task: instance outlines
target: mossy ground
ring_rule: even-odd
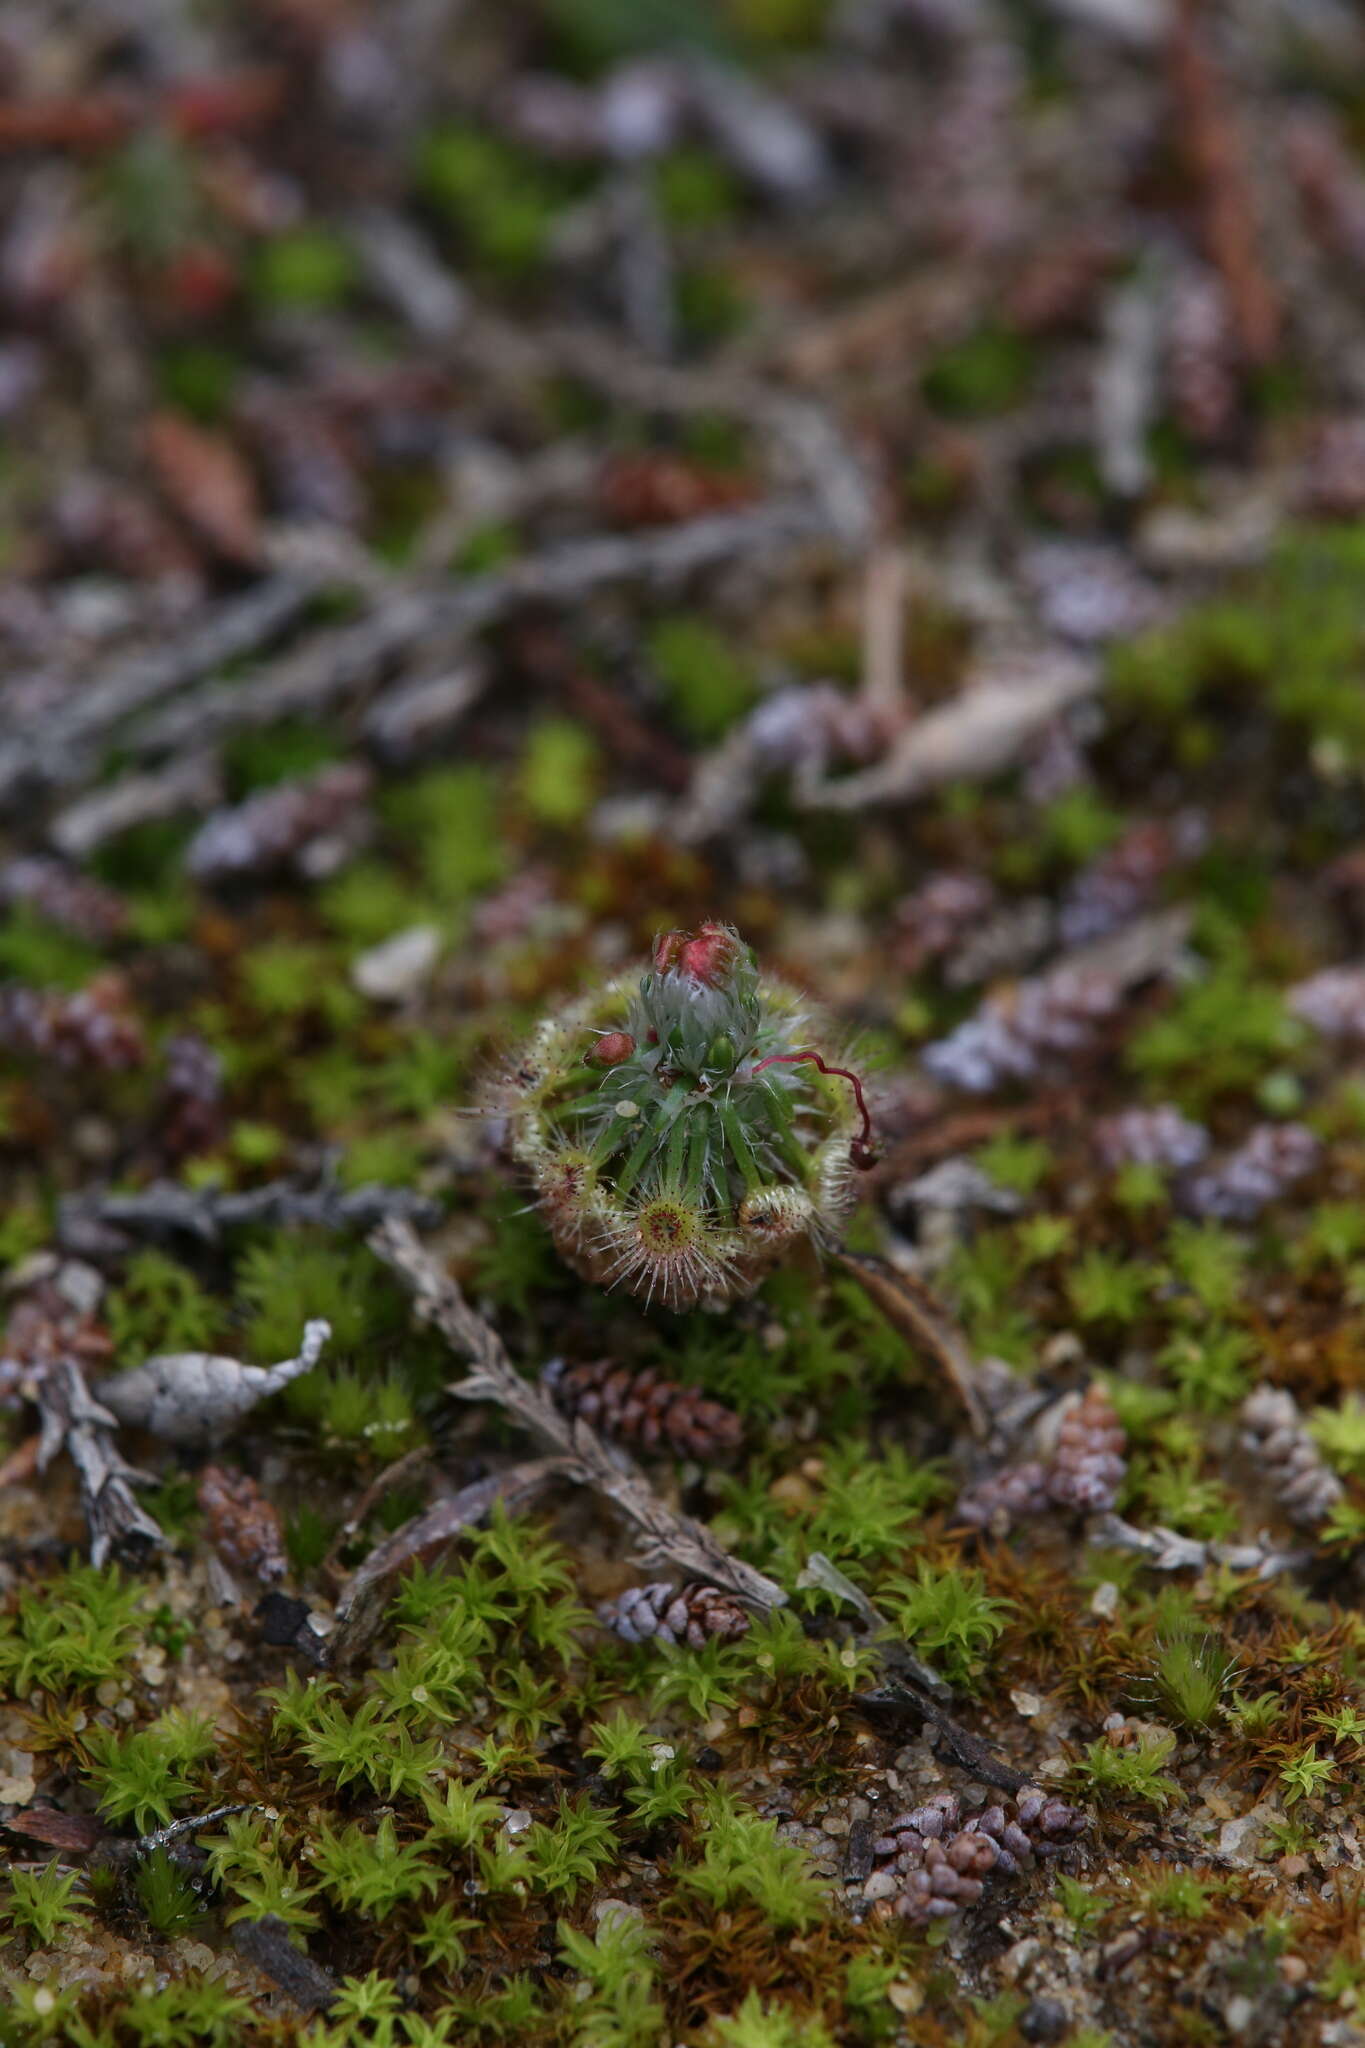
[[[33,1470],[34,1405],[17,1393],[0,1415],[0,1818],[10,1862],[0,1881],[1,2041],[91,2048],[516,2042],[519,2048],[989,2048],[1365,2041],[1360,1764],[1365,1757],[1365,1064],[1297,1019],[1286,991],[1360,949],[1365,757],[1365,523],[1314,523],[1284,491],[1255,561],[1154,570],[1164,622],[1117,635],[1060,792],[1024,761],[864,815],[808,810],[776,755],[726,830],[689,839],[674,809],[699,758],[781,689],[832,689],[871,750],[893,742],[866,705],[863,575],[823,539],[764,581],[741,556],[698,582],[572,596],[478,636],[491,684],[442,741],[380,762],[367,838],[323,878],[272,872],[216,890],[186,878],[187,817],[115,834],[86,863],[125,903],[123,929],[89,938],[18,902],[0,909],[0,986],[71,992],[114,965],[149,1033],[145,1065],[94,1076],[19,1051],[0,1053],[0,1271],[17,1294],[56,1237],[61,1199],[92,1186],[247,1191],[280,1177],[422,1191],[440,1212],[428,1241],[530,1375],[552,1356],[657,1368],[737,1410],[746,1439],[729,1462],[646,1459],[656,1489],[791,1594],[790,1605],[728,1644],[627,1646],[597,1623],[596,1605],[647,1579],[605,1503],[558,1487],[529,1516],[495,1516],[392,1588],[378,1634],[343,1671],[267,1642],[248,1573],[225,1577],[196,1497],[204,1454],[127,1437],[167,1544],[143,1569],[93,1568],[73,1470]],[[56,142],[133,341],[135,398],[238,446],[262,381],[325,400],[359,505],[318,515],[343,566],[297,623],[300,649],[434,560],[447,594],[562,542],[650,526],[619,480],[639,458],[684,475],[699,513],[773,489],[757,420],[725,379],[799,391],[875,450],[881,518],[948,566],[914,583],[897,624],[916,711],[946,702],[971,674],[1000,592],[1019,600],[1024,540],[1070,537],[1148,575],[1147,511],[1219,525],[1324,406],[1310,361],[1240,380],[1232,425],[1204,445],[1165,397],[1148,423],[1143,504],[1106,484],[1088,442],[1038,426],[1075,349],[1100,347],[1100,305],[1032,324],[957,200],[1046,177],[1056,121],[1083,163],[1096,76],[1165,102],[1156,60],[1077,47],[1045,6],[983,10],[1024,106],[1029,176],[1002,175],[985,140],[905,224],[886,197],[923,174],[898,155],[967,62],[923,8],[886,56],[883,116],[837,10],[806,0],[739,0],[703,10],[560,1],[471,11],[449,85],[402,140],[326,99],[323,9],[245,7],[226,55],[300,67],[297,113],[234,152],[173,111],[117,143]],[[889,1164],[868,1179],[849,1243],[877,1251],[920,1168],[963,1153],[1014,1203],[968,1219],[938,1260],[937,1282],[974,1350],[1054,1395],[1102,1379],[1129,1435],[1121,1515],[1192,1541],[1299,1551],[1271,1577],[1234,1560],[1166,1573],[1056,1513],[1003,1538],[963,1527],[953,1504],[978,1463],[953,1394],[837,1267],[804,1253],[723,1315],[645,1310],[570,1273],[474,1105],[541,1016],[645,957],[657,932],[717,917],[842,1022],[882,1103]],[[260,1226],[105,1248],[101,1320],[120,1368],[177,1349],[284,1360],[309,1316],[331,1323],[327,1356],[210,1454],[254,1478],[283,1523],[284,1586],[328,1633],[349,1574],[428,1501],[531,1454],[512,1422],[448,1396],[458,1366],[357,1234]],[[470,103],[525,70],[578,85],[682,35],[829,124],[834,198],[784,206],[709,131],[680,133],[637,178],[671,251],[677,350],[726,371],[702,403],[636,398],[559,332],[612,322],[601,239],[637,172],[504,133]],[[1149,896],[1189,912],[1181,971],[1145,983],[1077,1056],[970,1104],[924,1090],[918,1055],[975,1009],[948,953],[909,958],[903,906],[931,874],[968,871],[1022,932],[1133,826],[1195,812],[1203,832]],[[987,1800],[916,1715],[869,1705],[879,1651],[801,1575],[823,1553],[951,1687],[960,1725],[1092,1813],[1076,1847],[926,1933],[867,1893],[866,1837],[945,1786]],[[161,527],[92,536],[44,493],[70,452],[146,492],[112,367],[45,305],[25,303],[52,373],[0,463],[0,545],[65,653],[119,595],[186,570]],[[1189,1215],[1173,1175],[1098,1162],[1096,1119],[1160,1101],[1204,1122],[1223,1152],[1259,1123],[1306,1122],[1322,1149],[1304,1184],[1244,1222]],[[383,308],[355,222],[385,194],[500,321],[455,369]],[[1262,1379],[1292,1391],[1343,1495],[1312,1535],[1291,1529],[1239,1439],[1239,1404]],[[300,509],[256,439],[265,538],[205,541],[195,475],[160,479],[203,606],[294,558]],[[230,732],[216,760],[230,802],[371,747],[361,701]],[[223,1116],[211,1136],[168,1155],[162,1052],[189,1032],[222,1060]],[[1197,212],[1169,150],[1151,141],[1125,189],[1163,257]],[[435,968],[393,1002],[367,995],[356,962],[415,925],[437,932]],[[1279,105],[1317,91],[1359,138],[1361,86],[1294,56]],[[589,480],[518,495],[541,453],[592,448]],[[208,241],[233,273],[227,301],[187,314],[184,292]],[[48,845],[57,789],[6,826],[5,854]],[[291,1990],[261,1965],[260,1923],[312,1964]],[[110,784],[146,757],[120,728],[89,773]],[[902,298],[949,267],[957,313]],[[214,678],[229,694],[259,679],[268,650]],[[1095,270],[1107,290],[1137,251],[1121,240]],[[1075,203],[1064,180],[1042,211],[1058,231]],[[961,567],[990,554],[989,603]]]

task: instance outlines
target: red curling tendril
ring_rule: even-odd
[[[814,1050],[769,1055],[754,1065],[752,1072],[756,1075],[773,1064],[814,1063],[822,1074],[846,1080],[853,1088],[863,1127],[850,1146],[850,1157],[854,1165],[862,1169],[870,1168],[876,1162],[877,1153],[872,1134],[872,1125],[860,1078],[852,1071],[827,1064],[821,1054]]]

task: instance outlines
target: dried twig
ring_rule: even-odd
[[[71,692],[55,716],[7,739],[0,749],[0,805],[8,804],[34,781],[57,787],[75,787],[96,766],[106,739],[121,723],[225,664],[261,649],[296,621],[316,594],[316,582],[280,575],[223,604],[194,632],[113,666],[101,680]]]
[[[1234,1571],[1253,1573],[1257,1579],[1267,1580],[1288,1571],[1300,1570],[1313,1560],[1313,1550],[1279,1551],[1266,1543],[1232,1544],[1189,1539],[1161,1525],[1148,1529],[1134,1525],[1111,1513],[1094,1518],[1087,1527],[1087,1540],[1098,1547],[1138,1552],[1158,1571],[1204,1570],[1213,1563]]]
[[[987,674],[968,684],[955,698],[909,724],[879,763],[859,773],[832,781],[813,781],[798,793],[809,807],[849,810],[915,797],[962,778],[978,781],[1005,768],[1018,758],[1030,740],[1068,707],[1094,692],[1102,678],[1097,664],[1078,655],[1049,654],[1009,675]]]
[[[439,1205],[413,1191],[376,1184],[347,1189],[326,1181],[310,1189],[288,1179],[245,1190],[196,1190],[171,1182],[157,1182],[133,1194],[85,1193],[64,1198],[59,1206],[58,1239],[65,1247],[88,1246],[93,1241],[122,1232],[155,1238],[189,1237],[211,1246],[229,1231],[252,1225],[307,1226],[331,1230],[368,1230],[385,1217],[396,1216],[427,1227],[439,1220]]]
[[[1282,321],[1280,304],[1259,253],[1254,197],[1242,144],[1208,36],[1201,0],[1179,0],[1170,45],[1170,76],[1179,116],[1180,134],[1192,174],[1203,191],[1204,235],[1209,257],[1223,277],[1243,350],[1251,363],[1264,364],[1276,354]]]
[[[150,1483],[149,1478],[124,1461],[114,1443],[117,1419],[93,1398],[75,1361],[65,1357],[50,1365],[36,1392],[42,1426],[37,1463],[42,1471],[61,1448],[65,1448],[77,1469],[83,1507],[91,1535],[91,1558],[96,1567],[104,1564],[113,1552],[139,1563],[165,1540],[159,1527],[139,1506],[131,1491],[133,1482]]]
[[[326,1662],[334,1668],[342,1668],[357,1655],[372,1638],[381,1621],[393,1578],[417,1559],[427,1557],[484,1520],[498,1502],[514,1514],[531,1503],[555,1477],[567,1472],[562,1460],[548,1459],[523,1464],[476,1482],[440,1500],[411,1519],[373,1549],[343,1588],[337,1604],[338,1627],[327,1643]]]
[[[615,1504],[639,1531],[641,1560],[647,1565],[669,1564],[684,1574],[727,1589],[752,1606],[766,1610],[787,1604],[784,1589],[726,1551],[704,1526],[665,1507],[624,1454],[611,1451],[588,1424],[565,1416],[543,1389],[518,1374],[495,1330],[469,1307],[457,1285],[424,1248],[409,1225],[391,1219],[372,1232],[367,1242],[376,1255],[394,1270],[412,1294],[417,1320],[436,1327],[453,1349],[473,1361],[474,1371],[450,1390],[462,1399],[490,1400],[509,1410],[556,1454],[566,1478],[600,1491]]]

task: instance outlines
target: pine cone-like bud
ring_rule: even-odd
[[[1135,1107],[1100,1120],[1094,1128],[1095,1145],[1105,1165],[1113,1170],[1127,1164],[1151,1165],[1170,1172],[1183,1172],[1200,1163],[1209,1150],[1210,1138],[1204,1127],[1184,1117],[1174,1106],[1162,1104],[1151,1107]]]
[[[227,1124],[223,1101],[223,1073],[221,1057],[201,1038],[192,1032],[175,1036],[166,1043],[164,1119],[160,1134],[163,1149],[177,1159],[212,1148],[222,1138]]]
[[[987,1807],[962,1823],[960,1801],[951,1792],[937,1795],[923,1806],[895,1818],[872,1846],[880,1868],[904,1882],[891,1910],[914,1925],[951,1915],[981,1899],[985,1880],[993,1871],[1009,1877],[1034,1868],[1036,1858],[1056,1856],[1086,1827],[1085,1817],[1078,1809],[1036,1787],[1025,1787],[1016,1798]]]
[[[631,1644],[655,1639],[700,1650],[709,1639],[733,1640],[747,1633],[750,1625],[748,1613],[732,1597],[715,1588],[693,1583],[679,1590],[664,1581],[630,1589],[615,1600],[601,1604],[597,1611],[601,1624]]]
[[[1206,840],[1206,824],[1194,813],[1168,820],[1151,820],[1133,827],[1075,878],[1062,902],[1058,932],[1065,946],[1078,946],[1108,935],[1150,906],[1161,883],[1177,864],[1196,855]]]
[[[1052,1504],[1047,1467],[1034,1459],[991,1474],[964,1490],[956,1503],[955,1514],[958,1521],[1003,1537],[1017,1522],[1044,1514]]]
[[[1197,1216],[1234,1221],[1249,1221],[1314,1171],[1322,1154],[1319,1141],[1307,1127],[1294,1123],[1257,1125],[1238,1149],[1185,1182],[1181,1195],[1186,1206]]]
[[[283,1577],[287,1567],[280,1516],[249,1475],[208,1464],[201,1472],[198,1485],[198,1502],[207,1519],[209,1538],[228,1566],[270,1583]]]
[[[703,1396],[698,1386],[682,1386],[649,1367],[635,1372],[605,1359],[568,1367],[562,1359],[548,1365],[541,1376],[559,1406],[570,1416],[581,1416],[604,1434],[651,1452],[665,1445],[682,1455],[710,1459],[737,1448],[743,1427],[736,1412]]]
[[[102,944],[119,937],[127,925],[127,907],[122,898],[104,885],[57,860],[41,855],[12,860],[0,870],[0,903],[28,906],[49,922],[90,941]]]
[[[324,768],[315,775],[260,791],[239,805],[216,812],[204,823],[187,850],[187,871],[198,881],[214,885],[264,875],[296,863],[310,876],[328,872],[336,863],[325,856],[329,847],[347,850],[353,844],[357,815],[372,786],[371,772],[363,763],[343,762]]]
[[[121,1071],[142,1064],[147,1051],[140,1025],[130,1009],[127,988],[122,976],[112,971],[97,976],[76,994],[35,990],[16,983],[0,987],[0,1049],[48,1061],[67,1070]]]
[[[1365,968],[1349,966],[1327,969],[1299,983],[1289,991],[1286,1004],[1291,1013],[1327,1037],[1355,1042],[1365,1041]]]
[[[923,1064],[936,1079],[970,1093],[985,1093],[1010,1080],[1029,1080],[1090,1049],[1103,1025],[1117,1012],[1123,997],[1123,982],[1115,976],[1095,969],[1063,966],[987,998],[975,1016],[924,1050]]]
[[[1095,1381],[1082,1398],[1063,1418],[1047,1476],[1048,1493],[1056,1503],[1088,1513],[1111,1510],[1126,1472],[1126,1434],[1105,1388]]]
[[[1295,1399],[1289,1391],[1263,1383],[1245,1398],[1242,1409],[1242,1448],[1252,1457],[1290,1521],[1311,1530],[1327,1519],[1343,1496],[1342,1483],[1326,1464],[1303,1426]]]
[[[897,966],[912,974],[954,948],[963,937],[992,911],[997,900],[994,886],[986,876],[967,872],[943,871],[932,876],[898,903],[893,914],[898,928],[893,952]]]
[[[679,1308],[723,1302],[752,1290],[799,1238],[827,1239],[853,1202],[851,1167],[870,1163],[870,1126],[860,1079],[833,1061],[826,1028],[793,990],[760,975],[752,954],[731,927],[706,924],[658,939],[651,968],[636,980],[617,983],[545,1019],[493,1099],[510,1124],[512,1154],[532,1178],[558,1250],[583,1277]]]
[[[1179,280],[1171,296],[1168,336],[1168,369],[1173,409],[1181,429],[1199,444],[1217,443],[1226,435],[1237,415],[1241,392],[1241,356],[1224,286],[1212,272],[1191,270]]]

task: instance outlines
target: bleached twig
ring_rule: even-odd
[[[1285,1572],[1300,1569],[1312,1560],[1313,1550],[1277,1551],[1267,1543],[1235,1544],[1189,1539],[1161,1525],[1143,1529],[1112,1513],[1095,1517],[1088,1526],[1087,1540],[1098,1547],[1131,1551],[1142,1555],[1155,1569],[1168,1572],[1183,1570],[1203,1571],[1212,1563],[1234,1571],[1251,1573],[1265,1581]]]
[[[78,1473],[82,1505],[91,1536],[91,1560],[98,1568],[115,1552],[137,1558],[162,1545],[165,1539],[157,1523],[138,1505],[131,1488],[134,1482],[151,1483],[121,1457],[113,1440],[118,1420],[93,1397],[74,1358],[60,1358],[47,1369],[36,1391],[41,1427],[36,1463],[40,1471],[65,1447]]]

